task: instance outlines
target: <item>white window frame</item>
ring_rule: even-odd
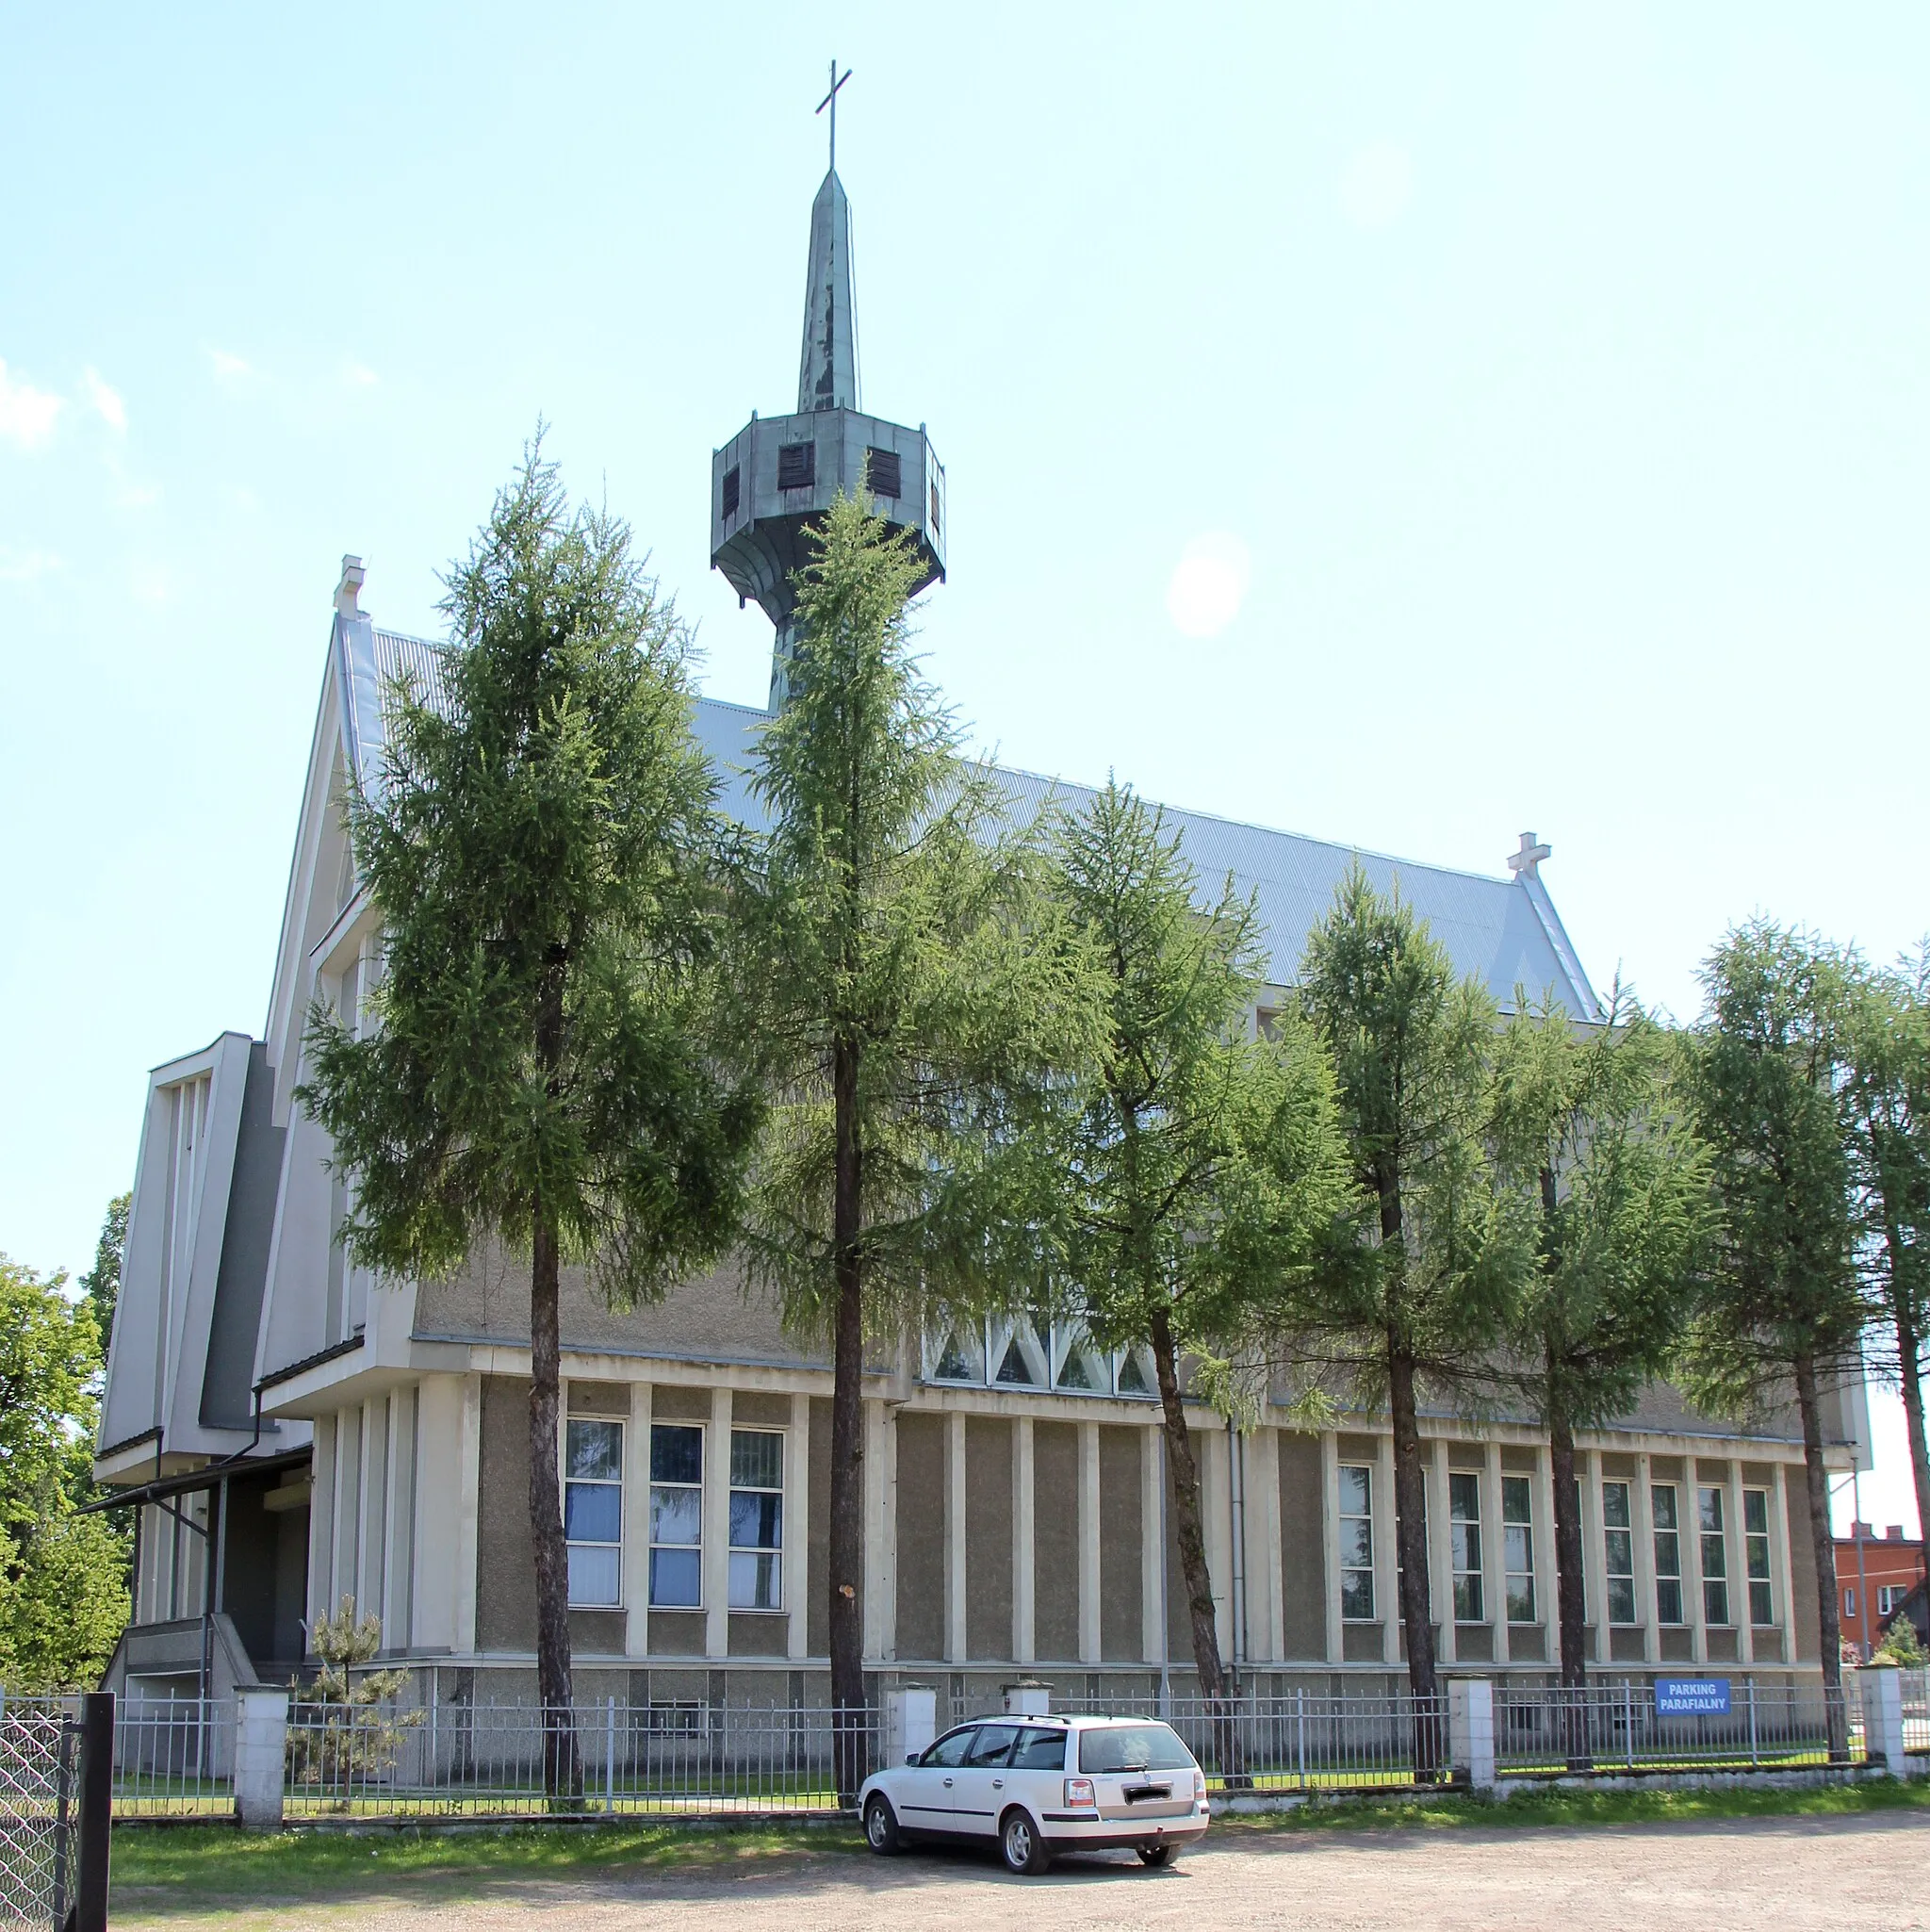
[[[590,1412],[573,1412],[564,1414],[562,1493],[565,1528],[567,1601],[571,1609],[619,1610],[623,1609],[623,1552],[626,1512],[623,1477],[627,1419]],[[615,1491],[617,1513],[617,1531],[613,1540],[567,1536],[570,1490],[577,1488]],[[616,1432],[615,1477],[575,1477],[570,1474],[569,1434],[578,1424],[611,1428]],[[615,1593],[610,1597],[579,1597],[576,1593],[576,1565],[567,1553],[578,1549],[613,1551],[615,1570]]]
[[[1761,1487],[1745,1487],[1742,1492],[1742,1531],[1744,1554],[1744,1582],[1750,1624],[1755,1629],[1775,1628],[1774,1552],[1771,1531],[1771,1492]],[[1758,1530],[1751,1526],[1752,1504],[1759,1505],[1762,1527]],[[1758,1604],[1765,1613],[1758,1616]]]
[[[1732,1629],[1734,1622],[1727,1561],[1726,1493],[1723,1484],[1699,1484],[1695,1486],[1696,1522],[1703,1597],[1702,1607],[1705,1628]],[[1720,1606],[1722,1615],[1710,1614],[1711,1608]],[[1708,1527],[1712,1514],[1714,1527]]]
[[[1343,1621],[1358,1624],[1377,1623],[1377,1590],[1374,1567],[1374,1469],[1371,1464],[1343,1463],[1338,1465],[1339,1491],[1336,1497],[1336,1523],[1343,1526],[1355,1520],[1366,1525],[1366,1544],[1368,1560],[1366,1564],[1346,1564],[1344,1547],[1336,1580],[1339,1590]],[[1365,1612],[1347,1610],[1347,1584],[1349,1577],[1366,1577],[1368,1605]],[[1366,1506],[1365,1512],[1345,1510],[1348,1475],[1352,1474],[1361,1477]]]
[[[785,1476],[790,1447],[785,1429],[732,1424],[729,1468],[727,1472],[727,1605],[732,1614],[781,1614],[785,1613],[783,1576],[785,1542],[788,1527],[784,1519]],[[736,1479],[736,1438],[750,1435],[774,1437],[779,1446],[777,1484],[740,1484]],[[777,1507],[777,1541],[771,1545],[740,1545],[736,1539],[734,1501],[738,1495],[776,1498]],[[738,1601],[737,1577],[739,1557],[754,1559],[751,1568],[754,1575],[756,1559],[767,1560],[771,1580],[771,1601],[762,1604]]]
[[[1603,1531],[1606,1610],[1611,1627],[1631,1627],[1639,1625],[1634,1553],[1633,1482],[1621,1479],[1606,1479],[1600,1483]],[[1610,1492],[1619,1492],[1623,1523],[1611,1522]],[[1616,1613],[1626,1605],[1627,1615]],[[1626,1592],[1618,1592],[1618,1585],[1626,1585]],[[1617,1567],[1618,1557],[1627,1567]]]
[[[1450,1469],[1448,1478],[1450,1551],[1451,1598],[1455,1622],[1479,1624],[1487,1621],[1481,1544],[1481,1479],[1479,1471]],[[1457,1492],[1473,1497],[1473,1514],[1464,1514],[1457,1506]]]
[[[1533,1511],[1534,1478],[1529,1474],[1504,1471],[1501,1477],[1501,1515],[1504,1607],[1509,1624],[1525,1627],[1537,1624],[1537,1581],[1534,1564]],[[1525,1498],[1524,1513],[1517,1518],[1508,1514],[1511,1493]],[[1516,1582],[1525,1583],[1526,1614],[1515,1615]],[[1523,1563],[1517,1567],[1511,1560],[1511,1535],[1516,1535]]]
[[[647,1545],[646,1587],[651,1611],[692,1613],[704,1611],[704,1496],[711,1470],[707,1423],[683,1418],[652,1416],[648,1459]],[[699,1471],[697,1482],[658,1481],[655,1476],[654,1441],[657,1430],[695,1431],[699,1440]],[[692,1542],[660,1542],[656,1535],[655,1494],[659,1489],[694,1491],[696,1498],[697,1537]],[[696,1600],[693,1602],[660,1601],[655,1589],[656,1553],[661,1549],[680,1552],[689,1551],[695,1554],[697,1578]]]
[[[1656,1586],[1656,1612],[1658,1626],[1681,1629],[1688,1625],[1685,1579],[1682,1571],[1680,1505],[1682,1484],[1673,1481],[1651,1482],[1651,1505]],[[1663,1610],[1664,1586],[1674,1586],[1676,1614],[1671,1618]],[[1669,1524],[1664,1527],[1659,1500],[1665,1493],[1669,1498]]]

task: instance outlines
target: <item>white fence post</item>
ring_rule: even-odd
[[[1492,1792],[1497,1787],[1496,1746],[1493,1683],[1486,1678],[1454,1678],[1448,1684],[1450,1761],[1455,1772],[1464,1776],[1473,1790]]]
[[[237,1710],[234,1766],[234,1788],[239,1821],[246,1826],[280,1826],[284,1818],[286,1745],[289,1699],[287,1691],[256,1686],[237,1690]]]
[[[1905,1753],[1900,1671],[1893,1665],[1874,1663],[1864,1665],[1856,1671],[1862,1708],[1866,1763],[1899,1778],[1930,1773],[1930,1762],[1915,1761]]]
[[[884,1763],[901,1766],[911,1753],[924,1751],[936,1738],[936,1690],[930,1685],[908,1683],[886,1692]]]

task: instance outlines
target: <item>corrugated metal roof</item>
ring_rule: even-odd
[[[1551,996],[1578,1017],[1598,1018],[1602,1009],[1542,880],[1482,876],[1422,863],[1167,806],[1167,822],[1183,839],[1182,851],[1212,892],[1230,874],[1238,892],[1254,891],[1275,981],[1293,980],[1310,930],[1325,916],[1349,868],[1358,860],[1377,892],[1400,893],[1447,948],[1459,973],[1479,977],[1506,1009],[1519,986],[1532,998]],[[339,625],[345,700],[356,769],[366,782],[378,771],[383,734],[379,695],[389,679],[412,670],[430,694],[441,691],[436,648],[422,641],[375,629],[365,620]],[[720,775],[720,804],[734,819],[753,825],[764,816],[747,783],[758,732],[769,716],[761,710],[700,698],[695,707],[694,729]],[[1001,766],[1016,812],[1029,817],[1051,801],[1078,811],[1094,794],[1088,787]]]

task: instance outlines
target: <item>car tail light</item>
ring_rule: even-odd
[[[1091,1806],[1096,1803],[1093,1781],[1089,1778],[1080,1777],[1069,1777],[1064,1780],[1063,1798],[1066,1807]]]
[[[1196,1800],[1204,1798],[1206,1793],[1206,1782],[1203,1772],[1196,1766],[1193,1773],[1193,1794]]]

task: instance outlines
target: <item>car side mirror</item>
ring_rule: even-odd
[[[908,1766],[916,1766],[920,1764],[922,1754],[914,1751],[908,1754],[906,1760]]]

